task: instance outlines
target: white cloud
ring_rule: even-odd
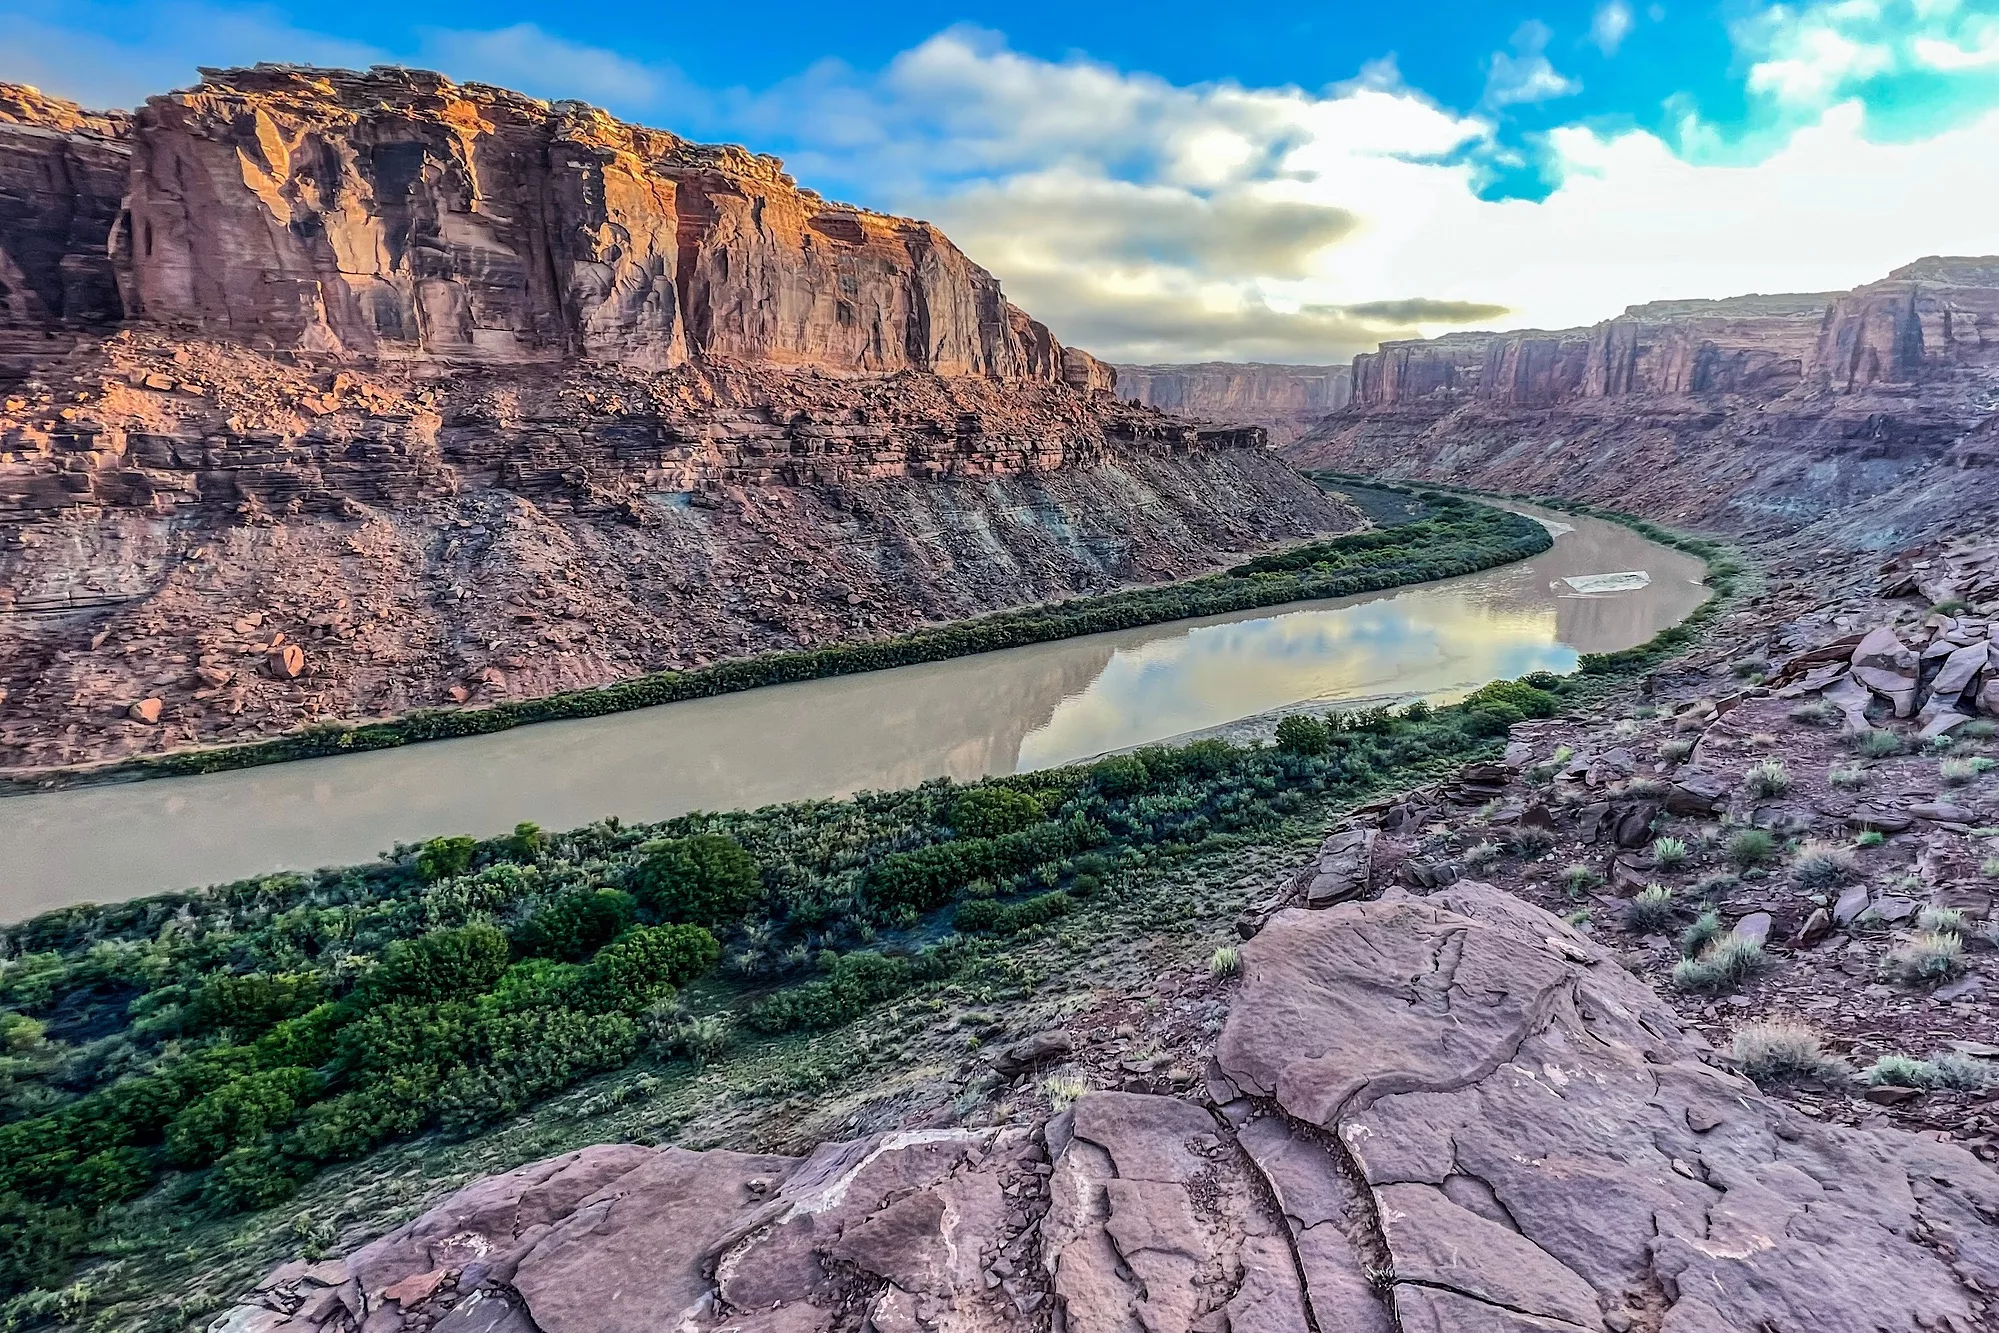
[[[1775,152],[1748,166],[1690,162],[1656,134],[1563,127],[1546,141],[1552,192],[1543,200],[1480,198],[1481,161],[1495,154],[1489,121],[1448,112],[1388,76],[1313,92],[1222,84],[1182,86],[1084,61],[1043,62],[1006,49],[988,35],[954,30],[906,54],[878,79],[828,71],[770,94],[756,109],[774,125],[835,125],[793,161],[802,176],[897,183],[869,200],[932,218],[1062,337],[1115,359],[1337,361],[1386,337],[1429,335],[1464,326],[1561,327],[1592,323],[1634,303],[1660,298],[1850,288],[1924,254],[1990,250],[1989,218],[1999,211],[1999,177],[1963,168],[1999,157],[1999,112],[1915,143],[1871,143],[1859,105],[1832,105],[1789,132]]]
[[[1604,0],[1594,12],[1589,38],[1605,56],[1615,56],[1636,22],[1632,7],[1624,0]]]
[[[1512,37],[1512,52],[1497,52],[1491,55],[1485,101],[1493,107],[1541,102],[1572,95],[1582,91],[1581,83],[1558,73],[1544,52],[1552,34],[1545,24],[1531,20],[1520,26]]]
[[[1912,73],[1964,73],[1999,65],[1999,18],[1973,10],[1959,0],[1809,0],[1805,3],[1769,5],[1752,13],[1733,24],[1734,43],[1751,60],[1747,88],[1783,107],[1812,111],[1839,101],[1870,80]],[[1930,91],[1930,100],[1943,107],[1951,101]]]

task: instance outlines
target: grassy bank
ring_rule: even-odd
[[[1693,633],[1675,629],[1628,653],[1588,658],[1577,675],[1493,683],[1454,706],[1289,721],[1277,746],[1159,746],[1073,768],[627,826],[613,820],[555,835],[527,827],[498,839],[440,838],[368,865],[47,914],[0,935],[0,1279],[9,1298],[0,1321],[168,1329],[208,1311],[278,1253],[346,1243],[446,1179],[504,1168],[575,1143],[628,1135],[702,1144],[766,1132],[716,1118],[720,1105],[802,1116],[831,1089],[864,1090],[950,1007],[1050,1004],[1146,960],[1116,941],[1206,938],[1249,891],[1238,867],[1276,859],[1281,875],[1336,811],[1491,753],[1514,722],[1585,705],[1676,652]],[[923,1058],[939,1060],[965,1036],[944,1021]],[[1703,553],[1724,596],[1736,580],[1724,551]]]
[[[1257,557],[1215,575],[1014,610],[923,629],[881,640],[754,656],[694,670],[657,672],[601,687],[475,708],[425,710],[378,722],[318,725],[257,742],[146,755],[107,764],[41,771],[0,781],[0,795],[80,783],[217,772],[291,760],[397,747],[423,741],[486,734],[538,722],[591,717],[772,685],[881,670],[1183,619],[1224,614],[1304,600],[1349,596],[1480,571],[1538,554],[1552,542],[1539,523],[1458,497],[1407,491],[1397,493],[1422,508],[1394,524]]]

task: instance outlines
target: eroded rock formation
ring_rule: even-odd
[[[219,1333],[307,1333],[357,1329],[589,1333],[666,1328],[795,1331],[1061,1329],[1081,1333],[1390,1333],[1616,1333],[1801,1327],[1843,1333],[1983,1328],[1999,1277],[1999,1179],[1965,1150],[1901,1132],[1823,1126],[1707,1061],[1705,1044],[1605,951],[1552,915],[1485,885],[1464,883],[1427,897],[1280,910],[1242,950],[1244,979],[1218,1043],[1206,1101],[1099,1091],[1037,1126],[908,1130],[823,1146],[803,1158],[606,1144],[475,1184],[344,1260],[285,1265],[215,1326]]]
[[[1937,528],[1939,491],[1976,492],[1981,483],[1951,475],[1988,466],[1994,455],[1989,402],[1999,381],[1999,259],[1929,258],[1852,292],[1651,303],[1588,329],[1454,334],[1434,340],[1393,343],[1355,359],[1353,402],[1285,452],[1300,464],[1457,481],[1508,490],[1534,490],[1608,501],[1657,515],[1765,533],[1789,530],[1867,502],[1872,507],[1827,536],[1839,544],[1891,548]]]
[[[1116,367],[1118,390],[1128,399],[1157,409],[1209,420],[1264,426],[1276,447],[1296,441],[1328,414],[1346,406],[1352,395],[1351,367],[1343,365],[1298,365],[1210,362],[1179,365],[1126,365]]]
[[[621,123],[594,109],[387,67],[365,73],[265,66],[207,72],[199,87],[152,99],[135,117],[93,115],[19,87],[0,88],[0,766],[24,769],[267,734],[311,721],[516,698],[760,651],[882,635],[998,607],[1198,572],[1236,552],[1357,524],[1357,517],[1270,458],[1254,426],[1210,429],[1115,399],[1115,371],[1009,305],[995,280],[928,224],[835,204],[797,185],[773,158]]]

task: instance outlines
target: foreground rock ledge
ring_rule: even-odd
[[[1208,1077],[1214,1104],[1095,1092],[1040,1127],[912,1131],[823,1146],[804,1159],[605,1144],[478,1183],[343,1261],[287,1265],[214,1327],[221,1333],[436,1329],[441,1333],[611,1333],[1047,1329],[1086,1333],[1483,1333],[1990,1330],[1999,1279],[1999,1178],[1966,1151],[1908,1134],[1824,1127],[1702,1059],[1703,1046],[1643,984],[1555,917],[1485,885],[1462,883],[1432,896],[1279,911],[1241,951],[1245,977]]]

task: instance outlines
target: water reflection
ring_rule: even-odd
[[[0,921],[71,901],[104,900],[286,868],[363,861],[388,846],[451,830],[491,835],[526,819],[560,829],[614,813],[630,820],[654,820],[696,808],[741,807],[1045,766],[1206,728],[1295,703],[1416,694],[1447,696],[1493,678],[1573,666],[1577,653],[1624,648],[1681,619],[1702,599],[1699,563],[1611,524],[1564,518],[1555,548],[1530,562],[1404,591],[1127,631],[861,676],[783,686],[596,719],[528,727],[507,733],[216,775],[17,797],[0,802]],[[1550,586],[1564,576],[1648,569],[1649,587],[1585,597]]]

